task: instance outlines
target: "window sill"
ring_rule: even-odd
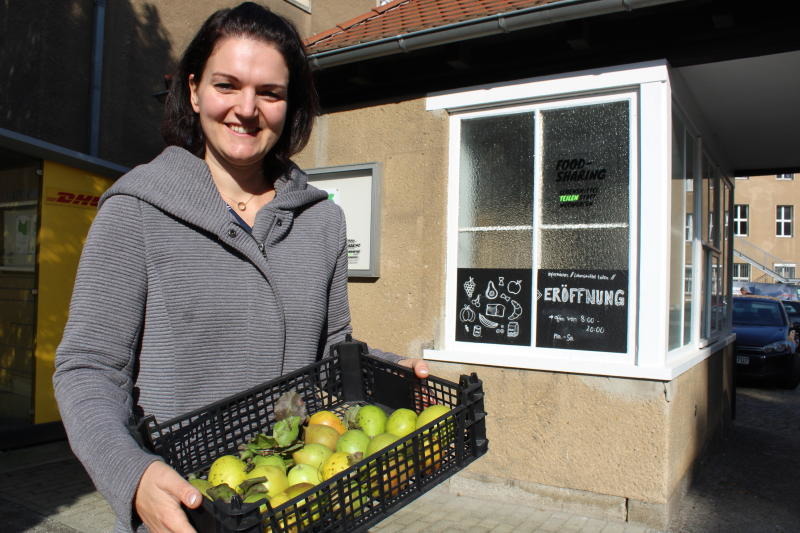
[[[601,360],[588,360],[548,357],[537,355],[532,351],[522,354],[511,355],[495,352],[488,348],[478,351],[458,349],[424,350],[423,357],[427,360],[509,368],[630,378],[670,381],[731,343],[735,341],[735,334],[729,333],[706,346],[693,349],[683,349],[673,353],[665,366],[645,366]],[[572,358],[573,354],[564,354]],[[620,358],[628,356],[620,354]]]

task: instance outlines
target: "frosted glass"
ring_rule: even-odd
[[[532,230],[515,230],[513,231],[495,231],[463,232],[459,233],[458,251],[458,268],[531,268],[532,256]]]
[[[628,259],[629,237],[627,228],[581,229],[566,229],[560,228],[541,230],[541,253],[540,268],[547,269],[628,270]]]
[[[544,224],[577,224],[628,223],[629,189],[629,102],[617,102],[544,111],[541,116],[544,138],[543,159],[542,220]]]
[[[461,138],[459,227],[515,226],[532,224],[534,155],[534,117],[532,113],[515,114],[469,119],[461,121]]]

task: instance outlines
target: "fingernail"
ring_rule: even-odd
[[[197,494],[196,493],[192,493],[189,498],[188,505],[193,506],[197,502],[198,498]]]

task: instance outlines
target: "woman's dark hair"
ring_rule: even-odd
[[[281,136],[265,159],[265,170],[276,164],[280,170],[288,165],[290,157],[300,151],[308,141],[318,109],[318,101],[311,71],[307,61],[302,41],[294,25],[286,19],[252,2],[245,2],[234,8],[218,10],[208,18],[187,48],[172,79],[165,106],[165,114],[162,126],[162,135],[167,144],[181,146],[201,158],[205,154],[205,137],[190,101],[189,76],[194,75],[195,81],[199,81],[209,58],[220,40],[229,37],[245,37],[273,44],[282,55],[288,67],[289,79],[286,122]]]

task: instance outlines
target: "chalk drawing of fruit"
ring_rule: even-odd
[[[472,309],[468,304],[464,304],[464,305],[459,314],[459,317],[462,322],[473,322],[475,319],[475,313]]]
[[[515,281],[510,281],[507,285],[506,290],[511,294],[519,294],[519,293],[521,289],[521,280],[513,280]]]
[[[489,283],[485,292],[485,296],[489,299],[493,299],[497,298],[498,294],[499,294],[493,282],[489,280]]]
[[[488,328],[493,329],[497,328],[499,325],[498,323],[487,319],[482,314],[478,314],[478,318],[480,323],[484,326]]]
[[[463,285],[465,291],[468,297],[468,298],[472,298],[473,293],[476,286],[476,284],[473,277],[470,277]]]

